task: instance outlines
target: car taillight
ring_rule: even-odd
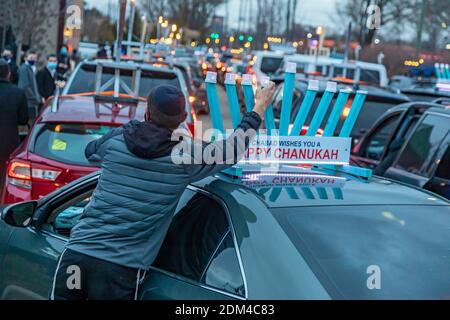
[[[31,189],[31,181],[50,182],[54,182],[62,172],[58,170],[52,170],[48,168],[40,167],[33,167],[31,163],[27,161],[19,160],[13,160],[8,166],[8,173],[9,183],[16,186],[28,189]]]
[[[11,161],[8,166],[8,182],[13,185],[27,189],[31,189],[31,166],[29,162],[21,161]]]

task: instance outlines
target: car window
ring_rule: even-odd
[[[40,128],[35,140],[33,148],[33,153],[49,159],[75,165],[89,166],[89,163],[85,156],[85,147],[92,141],[98,139],[110,131],[113,127],[104,125],[73,123],[46,123]]]
[[[422,175],[426,175],[427,167],[433,159],[441,143],[448,132],[448,126],[449,118],[437,115],[427,115],[419,125],[402,151],[394,167],[412,173]]]
[[[79,195],[68,201],[53,211],[48,218],[46,227],[49,227],[51,231],[57,234],[65,237],[69,237],[72,229],[76,224],[79,220],[84,211],[84,209],[90,201],[93,190],[91,190],[86,193]]]
[[[240,268],[231,232],[229,231],[219,247],[204,274],[201,282],[208,285],[237,295],[244,296],[245,292],[245,289],[242,277],[240,272]]]
[[[261,61],[261,71],[267,74],[275,73],[280,67],[283,61],[283,58],[267,57],[263,57]]]
[[[394,131],[397,124],[400,116],[396,114],[396,116],[391,117],[381,124],[375,131],[368,139],[367,143],[362,155],[365,158],[375,160],[380,160],[384,152],[386,146],[393,131]]]
[[[360,69],[360,81],[375,84],[379,84],[380,82],[380,74],[379,72],[374,70]]]
[[[235,294],[243,295],[243,281],[238,263],[236,250],[233,241],[229,239],[231,235],[231,230],[224,207],[213,199],[202,194],[189,191],[182,199],[187,205],[179,205],[179,211],[174,217],[159,254],[153,266],[159,269],[164,270],[219,289]]]

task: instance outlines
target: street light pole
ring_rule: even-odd
[[[131,47],[130,43],[133,41],[133,37],[134,21],[135,17],[136,5],[135,0],[131,0],[130,3],[130,13],[128,31],[128,42],[129,44],[127,50],[127,52],[129,55],[131,51]]]
[[[421,10],[419,23],[417,31],[416,45],[415,56],[417,60],[419,57],[420,52],[421,48],[422,34],[424,20],[425,10],[425,0],[422,0],[421,6]]]
[[[125,16],[126,10],[127,0],[119,0],[120,2],[119,11],[119,15],[117,23],[117,37],[116,41],[117,41],[116,45],[115,60],[119,63],[121,58],[121,53],[123,37],[125,20]]]

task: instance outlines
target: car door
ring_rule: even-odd
[[[26,228],[14,228],[11,235],[5,251],[5,256],[1,268],[3,276],[3,281],[0,288],[0,299],[17,300],[25,299],[32,300],[48,299],[52,287],[54,275],[59,258],[64,248],[71,230],[81,214],[95,186],[96,179],[92,179],[79,185],[75,185],[67,191],[59,192],[54,196],[52,195],[40,202],[33,218],[43,222]]]
[[[449,132],[449,125],[450,117],[446,115],[431,112],[425,114],[420,122],[416,127],[414,132],[409,139],[404,145],[392,167],[388,168],[385,174],[386,177],[423,188],[431,178],[432,174],[431,170],[438,155],[445,138]]]
[[[398,124],[401,115],[399,112],[388,117],[377,126],[363,141],[362,139],[360,146],[355,155],[352,156],[352,161],[359,166],[373,169],[376,168],[383,155],[393,133]]]
[[[183,195],[166,238],[158,256],[140,290],[140,299],[190,299],[246,299],[246,288],[241,264],[236,246],[236,241],[226,208],[221,201],[200,190],[189,188]]]

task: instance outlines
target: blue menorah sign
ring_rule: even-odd
[[[323,122],[325,122],[323,137],[332,137],[349,138],[364,103],[368,92],[360,90],[356,92],[349,112],[338,134],[335,134],[340,117],[353,91],[345,88],[337,92],[337,82],[328,82],[325,90],[312,117],[309,127],[305,136],[310,137],[315,137]],[[310,81],[298,113],[290,130],[293,95],[296,77],[296,63],[287,63],[285,72],[283,94],[279,125],[277,129],[272,106],[268,107],[264,115],[264,124],[268,136],[276,132],[280,137],[299,136],[307,118],[318,95],[319,83],[316,79]],[[206,76],[206,88],[213,128],[224,134],[224,126],[217,91],[217,74],[209,71]],[[225,82],[228,104],[231,115],[233,128],[237,127],[242,117],[237,96],[236,79],[235,74],[226,74]],[[253,82],[250,74],[244,74],[241,83],[244,96],[246,112],[253,110],[255,102]],[[362,177],[369,178],[372,174],[372,170],[348,165],[321,165],[322,168],[335,171],[341,171]],[[325,118],[337,93],[337,97],[327,120]],[[269,77],[261,80],[264,87],[264,82],[269,81]]]

